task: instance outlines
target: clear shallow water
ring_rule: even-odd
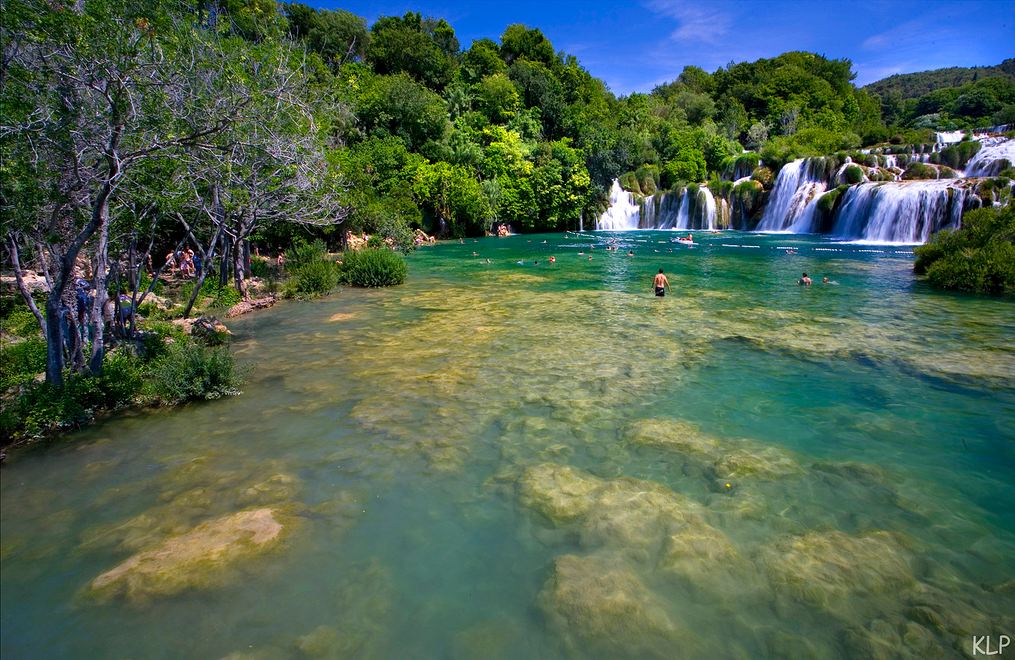
[[[668,231],[616,234],[620,251],[604,251],[608,235],[515,237],[427,247],[410,257],[410,283],[383,291],[346,290],[318,302],[286,305],[233,322],[234,349],[251,370],[242,396],[173,410],[136,413],[12,456],[2,471],[2,640],[3,657],[454,657],[748,657],[969,654],[971,634],[1012,633],[1015,605],[1015,312],[1010,301],[936,294],[913,280],[909,248],[845,245],[804,237],[696,233],[697,248],[671,244]],[[114,595],[94,593],[91,581],[130,558],[232,513],[269,508],[285,529],[267,551],[188,567],[194,582],[166,593],[157,580]],[[649,285],[659,266],[667,271],[674,294],[657,300]],[[807,290],[794,284],[805,269],[817,282]]]

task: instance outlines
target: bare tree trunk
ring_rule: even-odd
[[[99,232],[99,238],[96,250],[96,267],[93,279],[95,293],[92,312],[93,333],[89,369],[93,375],[100,375],[105,353],[104,333],[105,329],[105,309],[107,300],[108,240],[109,229],[108,216],[108,202],[105,202],[99,212],[102,217]]]
[[[177,214],[178,218],[187,230],[187,236],[192,238],[201,255],[202,263],[202,267],[195,282],[193,291],[183,314],[183,318],[189,318],[189,316],[209,271],[209,264],[214,255],[215,248],[223,234],[224,222],[222,218],[216,214],[216,230],[207,248],[202,247],[201,245],[193,235],[191,229],[181,214]]]
[[[241,237],[234,240],[232,252],[233,256],[233,266],[235,285],[243,300],[249,300],[249,296],[246,285],[244,270],[243,249],[242,244],[244,241]]]
[[[46,334],[46,323],[44,318],[37,306],[34,299],[23,280],[23,272],[20,264],[19,249],[17,242],[13,234],[8,234],[8,240],[16,282],[20,293],[31,311],[36,318],[44,335]]]
[[[51,290],[46,303],[45,333],[47,344],[46,377],[48,382],[55,387],[62,388],[63,384],[63,367],[64,363],[63,350],[63,337],[61,320],[62,312],[62,304],[60,296],[56,295],[56,292]]]

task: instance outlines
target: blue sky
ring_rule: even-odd
[[[381,15],[400,15],[410,10],[449,20],[464,48],[482,36],[497,40],[507,25],[517,22],[542,29],[556,49],[573,54],[594,75],[606,81],[615,93],[647,92],[659,84],[674,79],[685,65],[697,65],[710,72],[731,62],[750,61],[792,50],[808,50],[833,58],[851,58],[859,86],[895,74],[953,66],[991,65],[1015,54],[1015,0],[995,0],[938,2],[925,0],[810,2],[791,0],[760,0],[715,2],[675,0],[643,0],[639,2],[552,0],[462,0],[301,0],[315,7],[342,8],[366,18],[370,24]]]

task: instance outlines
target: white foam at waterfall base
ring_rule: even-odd
[[[1009,166],[1015,165],[1015,140],[1004,138],[983,138],[981,140],[982,147],[967,164],[964,175],[970,177],[996,176],[1003,167],[999,161],[1006,160]]]
[[[610,205],[607,209],[598,219],[596,225],[596,230],[629,230],[638,229],[640,213],[640,208],[634,201],[633,195],[622,188],[618,180],[614,178],[610,191]]]
[[[844,201],[836,213],[833,236],[841,240],[860,243],[909,245],[925,243],[933,232],[946,228],[959,226],[966,192],[954,179],[918,181],[867,183],[855,186],[846,191]]]

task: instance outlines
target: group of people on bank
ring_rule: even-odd
[[[179,269],[181,277],[188,278],[192,278],[197,276],[201,273],[202,265],[201,256],[195,253],[189,246],[182,250],[172,251],[168,252],[166,256],[166,266],[169,270],[170,275],[174,275],[177,269]]]

